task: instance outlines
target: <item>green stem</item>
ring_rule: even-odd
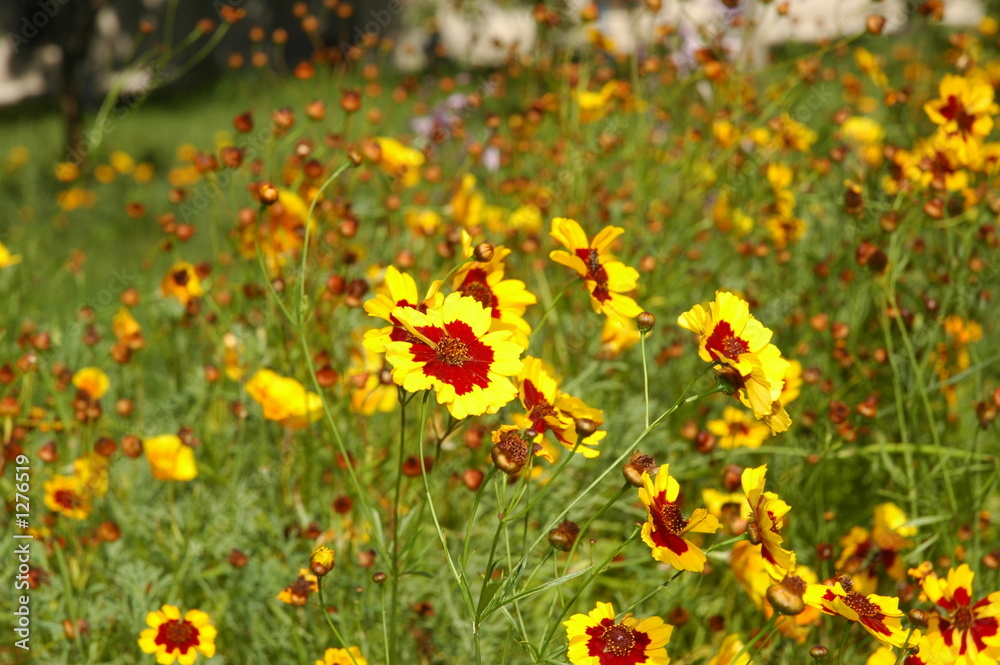
[[[353,665],[358,665],[358,662],[348,644],[344,639],[330,617],[329,613],[326,609],[326,605],[323,598],[323,578],[319,577],[317,583],[318,597],[322,612],[329,627],[333,633],[337,641],[341,646],[349,655]]]
[[[741,657],[756,645],[762,641],[772,633],[777,628],[777,621],[780,616],[776,611],[762,629],[755,637],[748,641],[731,661],[734,665],[739,663]],[[747,662],[752,662],[752,658]]]
[[[569,551],[563,573],[565,575],[572,561],[580,542],[587,532],[591,524],[613,506],[617,501],[621,499],[632,485],[626,481],[621,489],[595,513],[590,515],[581,528]]]

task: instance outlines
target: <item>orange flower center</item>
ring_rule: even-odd
[[[605,644],[605,652],[621,657],[628,655],[635,645],[636,641],[634,631],[627,627],[621,624],[616,624],[606,629],[602,637]]]
[[[880,615],[881,611],[879,607],[862,594],[851,590],[844,599],[844,603],[861,617],[872,617]]]
[[[469,358],[467,346],[461,341],[450,336],[444,335],[436,345],[437,358],[441,361],[450,365],[461,367]]]

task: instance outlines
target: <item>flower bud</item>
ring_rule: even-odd
[[[822,645],[817,645],[810,648],[809,655],[815,660],[819,661],[828,659],[829,654],[828,648]]]
[[[622,467],[622,471],[625,478],[628,483],[635,487],[642,487],[642,476],[644,472],[652,476],[657,472],[658,466],[652,456],[643,454],[639,451],[634,451],[631,456],[630,461]]]
[[[590,419],[586,418],[579,418],[575,420],[575,431],[579,436],[586,437],[592,435],[597,429],[597,423]]]
[[[637,327],[643,334],[648,332],[655,326],[655,317],[653,314],[644,311],[637,315],[636,320]]]
[[[388,577],[386,573],[381,571],[373,574],[372,579],[373,582],[380,585],[385,583]]]
[[[494,255],[494,248],[492,244],[488,242],[481,242],[474,248],[473,257],[477,262],[484,263],[491,261]]]
[[[548,537],[549,542],[552,547],[561,551],[569,551],[575,542],[580,530],[577,524],[569,520],[565,520],[556,528],[551,530]]]
[[[766,592],[766,597],[776,612],[783,615],[790,616],[794,616],[800,614],[804,611],[805,607],[801,594],[795,584],[785,584],[784,580],[782,583],[776,584],[769,587]]]
[[[928,625],[928,618],[927,613],[919,609],[912,609],[907,613],[907,617],[910,623],[917,628],[926,629]]]
[[[317,577],[321,578],[330,572],[335,565],[335,555],[332,549],[320,545],[312,554],[310,558],[310,569]]]
[[[272,183],[262,183],[258,189],[259,198],[262,205],[269,206],[278,201],[279,196],[277,188]]]

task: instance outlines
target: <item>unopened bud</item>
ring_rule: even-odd
[[[494,255],[494,248],[492,244],[488,242],[481,242],[474,248],[473,257],[477,262],[484,263],[491,261]]]
[[[655,326],[655,317],[653,314],[644,311],[637,315],[636,320],[637,327],[643,334],[648,332]]]
[[[548,539],[551,546],[556,549],[562,551],[569,551],[575,542],[580,530],[577,524],[569,520],[564,520],[558,527],[550,531]]]
[[[335,555],[332,549],[320,545],[312,554],[310,558],[310,569],[316,576],[321,578],[330,572],[335,565]]]
[[[579,418],[575,420],[575,430],[577,434],[584,437],[592,435],[597,429],[597,423],[588,418]]]
[[[795,593],[794,589],[780,583],[768,587],[766,594],[767,599],[777,613],[788,616],[794,616],[802,613],[806,607],[801,596]]]
[[[825,660],[829,657],[829,652],[828,648],[822,645],[817,645],[810,648],[809,655],[815,660],[820,661]]]
[[[258,193],[260,201],[263,205],[268,206],[272,205],[278,201],[279,195],[278,190],[272,183],[262,183],[258,189]]]
[[[915,626],[922,629],[926,629],[928,625],[928,618],[927,613],[919,609],[912,609],[907,613],[907,617],[910,623]]]

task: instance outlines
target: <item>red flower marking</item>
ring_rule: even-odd
[[[682,517],[678,506],[666,500],[666,492],[661,492],[650,507],[650,514],[653,527],[650,536],[654,543],[659,547],[664,547],[670,550],[678,556],[682,555],[690,549],[689,544],[677,534],[683,530],[688,524],[688,520]]]
[[[604,618],[599,625],[588,628],[585,633],[590,636],[587,644],[589,656],[598,658],[599,665],[636,665],[647,661],[645,650],[651,642],[649,635],[641,631],[636,631],[622,624],[616,624],[611,618]]]
[[[487,274],[482,268],[474,268],[469,270],[458,290],[465,296],[471,297],[481,304],[485,309],[491,309],[491,314],[493,318],[500,318],[500,312],[498,308],[499,303],[498,299],[487,282]]]
[[[609,278],[606,269],[600,262],[597,250],[589,248],[582,248],[575,250],[575,255],[584,262],[587,268],[585,279],[597,283],[593,289],[592,294],[594,298],[603,303],[611,299],[611,295],[608,285]]]
[[[475,335],[469,325],[460,320],[444,324],[444,329],[432,326],[417,327],[418,332],[428,338],[435,346],[429,346],[421,342],[413,343],[410,348],[410,352],[416,361],[426,363],[421,371],[428,375],[454,387],[457,395],[464,395],[472,391],[475,387],[486,388],[490,385],[488,373],[494,360],[494,350],[479,340]]]
[[[53,498],[56,503],[65,508],[71,510],[83,504],[82,502],[75,492],[68,490],[58,490],[53,493]]]
[[[200,645],[199,632],[190,622],[183,620],[169,620],[160,625],[154,642],[158,645],[166,646],[168,653],[177,649],[181,654],[186,654],[190,648]]]
[[[941,115],[948,121],[955,121],[960,130],[963,134],[967,134],[971,133],[976,117],[968,113],[963,103],[953,95],[949,95],[947,102],[940,110]]]
[[[740,355],[749,351],[749,343],[735,335],[731,325],[725,321],[720,321],[714,328],[706,343],[706,349],[718,360],[720,356],[738,361]]]

